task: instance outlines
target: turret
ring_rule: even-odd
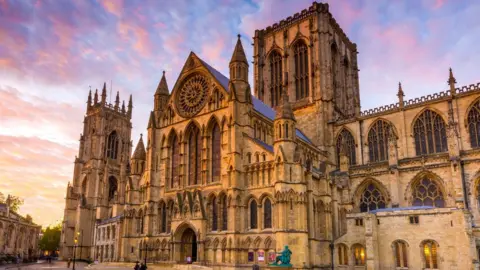
[[[87,110],[91,108],[90,107],[92,106],[92,93],[90,89],[87,101]]]
[[[122,107],[121,111],[124,115],[126,112],[125,105],[125,101],[122,101]]]
[[[98,89],[95,90],[94,100],[94,104],[95,106],[98,102]]]
[[[163,71],[163,74],[161,79],[157,87],[154,97],[154,110],[157,111],[161,111],[167,106],[165,106],[170,96],[168,87],[165,75],[165,71]]]
[[[131,175],[140,175],[143,173],[145,165],[146,157],[146,152],[145,147],[143,141],[142,134],[140,134],[140,138],[138,142],[135,150],[131,159]]]
[[[234,98],[241,102],[251,102],[251,95],[250,86],[248,80],[249,67],[247,59],[241,42],[240,35],[238,35],[238,39],[229,65],[230,71],[230,88],[233,100]]]
[[[283,150],[289,161],[293,161],[293,156],[295,151],[296,143],[295,144],[296,136],[296,120],[288,97],[286,92],[286,88],[284,88],[282,99],[282,105],[277,107],[276,115],[274,121],[274,146],[279,145],[281,146]]]

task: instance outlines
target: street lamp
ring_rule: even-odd
[[[80,260],[82,259],[83,243],[83,229],[81,229],[81,233],[79,232],[77,232],[77,237],[81,235],[80,248],[80,254],[79,258]]]
[[[148,237],[145,237],[145,246],[144,250],[145,250],[144,262],[145,266],[147,265],[147,261],[148,245]]]
[[[76,251],[78,240],[76,236],[74,239],[74,243],[73,258],[73,265],[72,270],[75,270],[75,265]]]

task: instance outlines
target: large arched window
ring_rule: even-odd
[[[414,124],[414,134],[416,151],[417,155],[422,155],[434,153],[444,152],[448,150],[445,123],[440,115],[433,111],[429,110],[425,110],[416,120]]]
[[[408,252],[406,243],[402,241],[395,241],[393,245],[394,250],[396,267],[399,268],[408,268],[408,260],[407,256]]]
[[[443,193],[441,189],[435,182],[425,176],[412,187],[412,204],[415,206],[424,206],[443,207],[445,206],[444,197]]]
[[[164,203],[163,202],[160,210],[161,212],[161,228],[160,232],[164,233],[167,232],[167,211],[166,207]]]
[[[340,132],[340,133],[337,138],[336,146],[337,154],[337,163],[339,166],[340,162],[340,156],[342,151],[345,151],[345,153],[349,159],[350,166],[351,165],[355,165],[356,163],[356,152],[355,141],[352,135],[348,130],[344,129]]]
[[[422,269],[437,269],[438,267],[437,252],[438,247],[436,243],[433,241],[429,240],[422,242],[422,250],[424,261],[424,267],[426,267]]]
[[[270,88],[271,106],[274,107],[280,105],[280,102],[282,90],[282,57],[280,53],[274,50],[269,56],[270,68],[270,84],[271,82]]]
[[[480,208],[480,183],[477,183],[476,190],[477,206],[479,210]]]
[[[264,228],[272,228],[272,206],[271,201],[267,198],[266,200],[265,198],[264,205],[263,209],[264,211]]]
[[[344,244],[339,244],[337,248],[338,252],[338,264],[341,265],[348,265],[348,247]]]
[[[228,212],[227,201],[227,197],[225,194],[222,198],[222,230],[227,230],[228,226]]]
[[[170,186],[171,188],[178,187],[179,177],[180,154],[177,136],[175,135],[174,135],[171,141],[171,181]]]
[[[295,75],[296,99],[299,100],[309,96],[309,83],[308,54],[308,48],[304,41],[299,40],[294,46]]]
[[[467,120],[470,137],[471,145],[472,148],[476,148],[480,147],[480,101],[479,99],[469,111]]]
[[[106,157],[112,159],[117,159],[118,143],[119,145],[118,139],[119,141],[116,131],[112,131],[108,137],[107,139],[106,148]]]
[[[364,190],[360,198],[360,202],[359,206],[361,212],[366,212],[379,209],[387,207],[386,206],[386,201],[385,197],[375,184],[371,183],[369,183]]]
[[[352,247],[352,248],[355,266],[363,266],[365,265],[365,261],[366,255],[365,249],[362,245],[358,244],[357,244]]]
[[[211,206],[212,208],[212,231],[214,231],[218,230],[218,207],[216,197],[213,197]]]
[[[114,197],[115,193],[117,190],[117,181],[115,177],[111,176],[110,175],[108,182],[109,186],[108,189],[108,201],[112,200]]]
[[[252,200],[249,207],[250,211],[250,229],[256,229],[257,227],[257,204],[255,200]]]
[[[200,131],[196,126],[193,126],[190,131],[188,143],[189,155],[189,162],[188,166],[189,174],[189,185],[195,185],[201,183],[201,162],[202,140],[201,136]]]
[[[212,167],[212,182],[215,182],[220,181],[221,171],[221,138],[220,129],[218,125],[219,124],[214,124],[213,129],[212,127],[211,147]]]
[[[369,162],[376,162],[388,160],[388,137],[390,132],[390,128],[391,128],[389,123],[383,120],[377,120],[371,128],[368,134],[369,158]]]

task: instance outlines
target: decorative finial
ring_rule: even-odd
[[[239,34],[237,36],[239,40],[241,37],[241,35]]]
[[[140,135],[141,139],[143,137],[143,133],[141,133]]]
[[[449,76],[448,83],[450,87],[450,93],[452,96],[456,94],[456,87],[455,89],[456,80],[454,76],[453,77],[453,73],[452,68],[449,68]]]
[[[399,99],[399,107],[402,108],[404,107],[404,97],[405,95],[402,88],[401,82],[399,82],[398,91],[397,95]]]

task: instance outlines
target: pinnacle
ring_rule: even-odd
[[[401,82],[399,82],[399,84],[397,96],[405,96],[402,88]]]
[[[243,62],[247,64],[248,66],[248,62],[246,57],[245,52],[242,45],[241,38],[240,34],[238,34],[238,38],[232,57],[230,63],[237,62]]]
[[[452,68],[449,68],[449,78],[448,83],[451,84],[451,85],[456,83],[456,80],[454,76],[453,77],[453,73]]]
[[[169,95],[169,92],[167,83],[165,75],[166,72],[164,71],[163,70],[163,74],[156,91],[155,94],[156,95],[162,94],[166,95]]]
[[[283,103],[277,110],[276,116],[275,119],[290,119],[295,120],[294,114],[287,94],[285,90],[284,90],[282,95],[282,99]]]
[[[132,159],[145,160],[146,158],[146,154],[145,147],[143,141],[143,134],[140,134],[140,138],[137,144],[136,148],[132,157]]]

